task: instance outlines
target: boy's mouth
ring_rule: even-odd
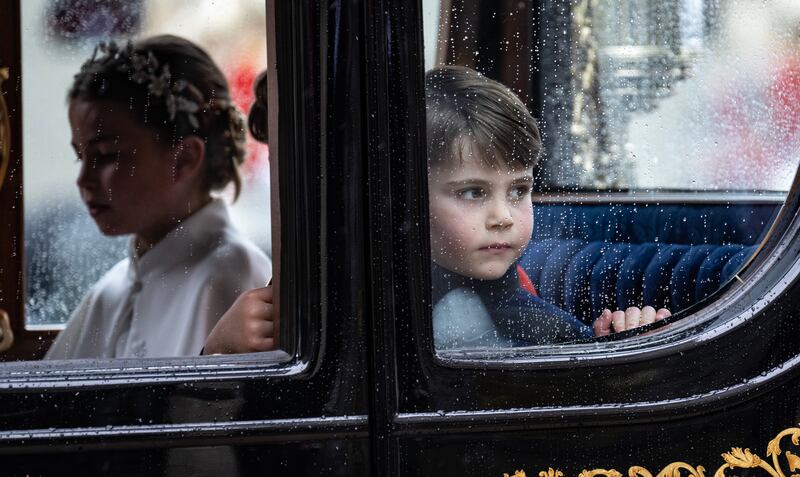
[[[510,244],[506,243],[495,243],[482,247],[480,247],[480,250],[493,251],[501,251],[506,250],[511,248]]]

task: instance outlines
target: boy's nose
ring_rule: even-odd
[[[487,229],[504,229],[512,226],[514,222],[510,209],[506,203],[502,201],[498,201],[497,203],[491,205],[487,218]]]

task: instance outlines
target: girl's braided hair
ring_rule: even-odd
[[[90,58],[76,75],[68,94],[68,100],[108,100],[126,105],[141,123],[156,133],[160,140],[172,145],[186,136],[199,136],[206,145],[203,180],[206,190],[220,190],[232,181],[235,186],[235,196],[238,197],[241,187],[239,168],[245,157],[245,125],[242,115],[232,102],[227,82],[224,75],[205,50],[189,41],[172,35],[160,35],[121,46],[113,42],[99,44]]]
[[[248,120],[248,127],[253,138],[260,142],[264,143],[268,143],[268,132],[267,115],[268,107],[267,74],[266,70],[259,74],[254,83],[254,92],[255,100],[250,109]]]

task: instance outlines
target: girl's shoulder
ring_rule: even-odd
[[[216,244],[209,254],[208,260],[222,266],[231,267],[254,265],[261,267],[271,267],[271,260],[262,249],[236,229],[231,227],[225,230]]]
[[[120,291],[127,288],[130,281],[130,268],[131,266],[130,259],[127,257],[118,262],[107,271],[103,275],[89,290],[97,294],[106,290],[111,291]]]

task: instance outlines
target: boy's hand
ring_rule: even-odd
[[[609,334],[628,330],[651,323],[665,318],[671,316],[671,312],[664,308],[657,310],[650,306],[646,306],[640,310],[638,307],[630,307],[624,311],[616,311],[612,313],[609,309],[605,309],[599,318],[597,318],[593,324],[593,329],[595,336],[605,336]]]
[[[273,314],[273,286],[251,289],[239,296],[233,304],[214,327],[207,338],[203,351],[203,355],[218,354],[243,353],[269,351],[275,348],[276,342],[276,326]]]

